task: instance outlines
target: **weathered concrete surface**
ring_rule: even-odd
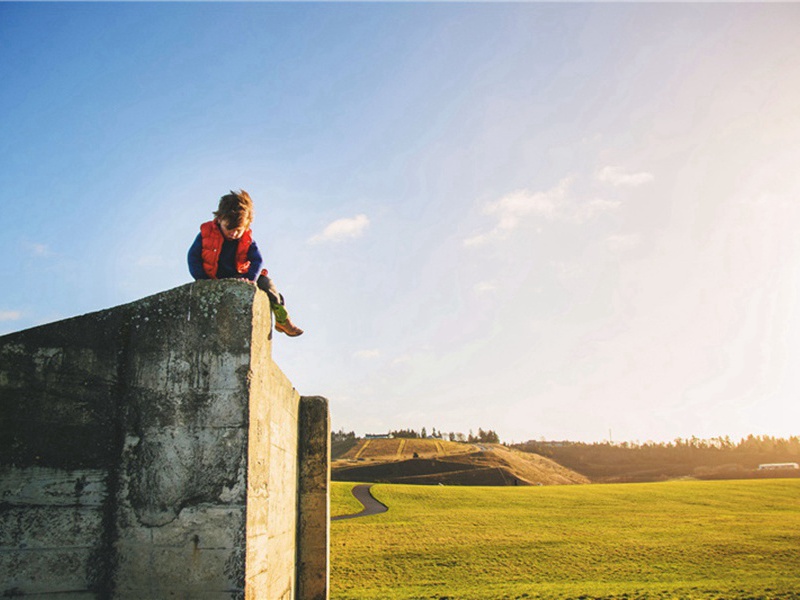
[[[247,599],[273,598],[279,600],[294,598],[294,560],[292,556],[296,542],[294,530],[298,512],[282,510],[286,505],[296,508],[297,490],[297,426],[299,396],[270,359],[270,344],[266,336],[254,337],[252,349],[253,362],[267,366],[251,373],[251,404],[249,428],[250,444],[249,462],[251,466],[247,492],[247,525],[249,541],[247,548],[246,563]],[[254,328],[269,328],[271,316],[266,301],[254,319]],[[275,563],[285,566],[276,570]]]
[[[298,459],[300,472],[299,487],[299,510],[297,556],[297,575],[298,597],[309,600],[327,600],[329,593],[329,559],[330,503],[329,487],[330,477],[330,420],[327,399],[319,397],[302,397],[300,402]]]
[[[322,598],[298,594],[298,528],[306,483],[297,462],[308,437],[303,431],[328,427],[326,404],[325,423],[298,427],[301,398],[271,359],[270,311],[266,294],[241,281],[206,282],[187,285],[131,304],[0,337],[0,595],[45,595],[56,598]],[[327,536],[323,569],[327,581]],[[316,460],[329,460],[315,451]]]

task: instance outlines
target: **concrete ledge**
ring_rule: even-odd
[[[327,598],[327,537],[306,536],[305,521],[317,532],[327,518],[328,474],[328,417],[326,400],[314,398],[312,416],[302,416],[305,403],[271,358],[271,315],[267,295],[243,281],[196,282],[126,305],[0,337],[0,595],[45,595],[58,598]],[[325,582],[323,595],[307,595],[299,590],[308,578],[298,563],[319,571],[312,579]]]

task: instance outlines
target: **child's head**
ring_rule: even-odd
[[[221,197],[217,211],[213,213],[218,223],[222,226],[223,232],[230,239],[238,239],[249,227],[253,219],[253,204],[248,192],[241,190],[238,192],[233,192]]]

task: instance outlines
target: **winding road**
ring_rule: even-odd
[[[370,491],[372,484],[363,484],[355,486],[352,490],[352,495],[364,506],[363,510],[357,513],[332,517],[330,521],[349,519],[353,518],[369,516],[382,513],[388,511],[388,507],[375,499],[372,495]]]

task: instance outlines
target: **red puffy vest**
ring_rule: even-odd
[[[219,257],[225,239],[215,220],[203,223],[200,227],[202,246],[201,254],[204,270],[211,279],[216,279]],[[252,242],[252,231],[248,228],[239,240],[236,255],[236,269],[239,274],[246,274],[251,264],[247,259],[248,251]]]

